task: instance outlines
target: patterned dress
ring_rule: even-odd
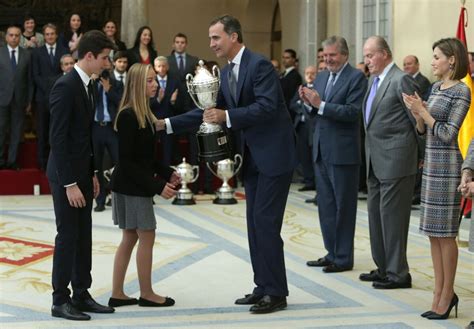
[[[460,210],[461,194],[456,190],[461,178],[461,168],[463,161],[457,142],[458,133],[469,108],[471,95],[468,87],[462,82],[443,90],[440,89],[441,81],[433,85],[432,92],[428,100],[428,110],[436,121],[432,129],[427,126],[426,133],[426,145],[422,181],[420,222],[420,232],[430,237],[454,237],[458,234],[459,225],[458,221]]]

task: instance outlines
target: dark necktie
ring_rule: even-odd
[[[380,80],[379,77],[375,77],[375,78],[371,87],[370,92],[367,99],[366,103],[365,114],[365,120],[366,124],[368,123],[371,111],[372,104],[376,94],[378,88],[378,84]]]
[[[15,52],[17,51],[13,50],[11,52],[11,64],[13,71],[16,71],[17,63],[15,55]]]
[[[233,69],[235,65],[236,64],[232,62],[231,64],[230,62],[230,67],[228,75],[229,90],[230,90],[231,95],[235,102],[237,102],[236,97],[237,82],[236,79]]]
[[[94,87],[93,82],[94,81],[90,80],[88,86],[87,85],[88,93],[88,98],[90,106],[91,109],[95,109],[94,102]]]
[[[54,47],[50,47],[50,51],[49,54],[51,65],[54,66]]]
[[[337,73],[331,73],[330,76],[329,81],[326,87],[326,89],[324,95],[324,100],[326,101],[328,98],[334,85],[336,74]]]
[[[96,111],[97,121],[99,122],[103,122],[104,120],[104,115],[103,96],[103,87],[101,83],[97,83],[97,89],[98,91],[97,96]]]
[[[184,63],[183,56],[181,55],[178,56],[179,60],[179,71],[182,73],[184,73]]]
[[[123,80],[124,76],[123,75],[119,75],[119,79],[122,84],[123,84]]]

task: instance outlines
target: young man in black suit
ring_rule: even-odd
[[[115,309],[96,303],[88,291],[92,282],[91,274],[92,256],[92,224],[91,211],[94,197],[99,194],[99,184],[94,172],[92,145],[92,124],[94,116],[94,107],[93,86],[90,78],[92,74],[100,74],[107,64],[109,53],[115,46],[102,32],[94,30],[84,34],[78,46],[78,61],[73,70],[57,80],[51,91],[50,98],[50,138],[51,150],[47,169],[47,173],[53,198],[57,229],[54,252],[52,277],[53,295],[52,316],[73,320],[89,320],[90,316],[82,312],[105,313],[112,313]],[[73,295],[71,300],[68,284],[71,283]]]
[[[280,79],[281,86],[283,93],[286,105],[289,110],[290,107],[292,98],[293,98],[302,82],[302,78],[297,69],[296,66],[297,55],[295,50],[291,49],[287,49],[283,52],[282,59],[282,64],[285,69],[281,74]],[[290,112],[291,117],[294,122],[294,113]]]

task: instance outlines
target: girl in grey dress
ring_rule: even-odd
[[[115,307],[136,304],[140,306],[174,306],[174,299],[155,294],[152,288],[151,276],[153,247],[155,238],[156,218],[155,220],[152,197],[157,193],[167,200],[176,194],[175,188],[179,181],[178,174],[171,169],[155,161],[155,145],[156,139],[154,126],[157,120],[150,110],[149,103],[149,98],[155,95],[157,88],[154,70],[150,65],[134,64],[128,72],[123,95],[117,116],[115,127],[117,131],[119,140],[119,160],[112,175],[111,182],[114,223],[122,229],[122,240],[116,252],[114,264],[112,296],[109,301],[109,305]],[[125,276],[132,252],[138,240],[138,245],[136,257],[140,294],[139,300],[127,296],[123,290]],[[155,174],[162,178],[156,179]]]
[[[455,307],[457,316],[458,297],[454,292],[454,282],[457,264],[458,251],[455,239],[459,229],[458,220],[460,205],[460,193],[456,190],[461,177],[460,172],[462,160],[457,141],[458,133],[469,108],[470,100],[470,89],[459,80],[467,75],[467,52],[465,46],[456,38],[447,38],[434,42],[432,63],[433,73],[441,80],[434,84],[428,101],[425,105],[418,95],[409,95],[403,94],[404,100],[416,119],[418,134],[426,136],[426,149],[424,163],[421,194],[420,231],[429,237],[430,241],[435,280],[434,295],[431,309],[421,315],[429,319],[445,319],[449,316],[451,309]]]

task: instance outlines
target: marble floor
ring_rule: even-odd
[[[51,317],[51,269],[55,232],[54,215],[51,196],[0,196],[0,328],[299,328],[465,328],[474,318],[474,256],[464,245],[460,248],[455,290],[460,298],[458,317],[443,321],[431,321],[421,318],[419,314],[429,308],[432,296],[433,276],[428,239],[418,233],[418,210],[413,209],[409,239],[408,254],[414,288],[385,291],[373,289],[370,284],[358,280],[359,274],[374,268],[370,253],[366,201],[359,201],[355,242],[355,266],[353,271],[325,275],[319,268],[306,267],[305,261],[325,255],[315,206],[303,202],[315,192],[298,192],[295,184],[289,196],[282,233],[285,243],[285,253],[290,293],[287,310],[265,315],[250,314],[247,306],[233,305],[234,300],[253,289],[245,222],[245,201],[240,193],[238,205],[213,205],[210,196],[198,196],[196,206],[176,206],[156,196],[157,235],[154,251],[153,278],[155,292],[175,298],[177,304],[171,308],[153,309],[134,306],[118,308],[114,314],[102,315],[92,314],[92,321],[72,322]],[[121,236],[120,230],[112,225],[110,208],[103,212],[93,214],[93,283],[90,291],[98,301],[106,303],[110,295],[114,252]],[[126,291],[133,296],[139,296],[136,268],[132,261],[126,279]],[[466,219],[461,228],[460,240],[467,240],[469,226]]]

